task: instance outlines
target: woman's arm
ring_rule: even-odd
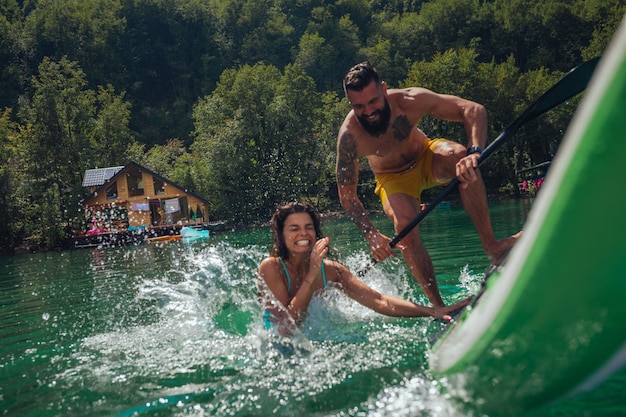
[[[332,264],[338,269],[340,278],[339,282],[344,292],[351,298],[363,305],[377,312],[388,316],[405,317],[418,317],[431,316],[447,320],[451,320],[450,313],[468,304],[471,298],[469,298],[453,305],[438,308],[419,305],[399,297],[395,296],[382,294],[368,286],[358,279],[344,266],[336,262]]]

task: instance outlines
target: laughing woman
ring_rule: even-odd
[[[409,317],[418,317],[431,316],[451,321],[450,313],[464,306],[469,302],[469,298],[454,305],[443,307],[429,307],[416,304],[395,296],[381,294],[360,281],[343,265],[336,261],[325,259],[328,250],[329,238],[322,235],[319,214],[310,206],[296,202],[279,207],[271,219],[272,239],[272,246],[269,257],[263,260],[259,266],[257,283],[262,304],[265,310],[264,317],[267,327],[277,326],[280,333],[284,335],[289,334],[290,323],[294,322],[299,326],[304,320],[312,297],[332,283],[349,297],[363,305],[377,312],[388,316]]]

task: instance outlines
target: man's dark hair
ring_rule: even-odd
[[[343,85],[346,94],[348,90],[357,91],[361,91],[374,80],[378,84],[380,83],[380,79],[375,67],[368,61],[365,61],[354,66],[349,70],[344,78]]]

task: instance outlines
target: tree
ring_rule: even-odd
[[[86,88],[86,76],[77,63],[64,58],[57,62],[45,58],[39,67],[39,74],[32,79],[32,96],[25,100],[19,112],[21,126],[15,137],[15,175],[16,183],[12,192],[23,222],[19,231],[26,236],[32,236],[40,243],[49,247],[60,244],[72,219],[77,215],[77,204],[83,196],[82,176],[85,169],[105,165],[119,160],[117,155],[105,153],[105,147],[114,152],[122,152],[128,138],[128,103],[123,101],[123,96],[116,96],[111,87],[99,89],[99,94]]]
[[[394,15],[390,18],[384,15],[377,15],[381,21],[377,36],[371,36],[369,43],[376,45],[368,47],[368,51],[361,52],[383,73],[388,84],[398,86],[401,79],[405,79],[410,63],[430,58],[433,50],[428,36],[427,25],[417,12]],[[389,58],[382,60],[377,56],[387,53]],[[373,48],[378,52],[373,53],[369,50]]]
[[[94,155],[93,162],[94,166],[111,166],[124,165],[130,160],[128,150],[136,141],[129,128],[131,113],[131,106],[129,102],[124,100],[126,93],[116,94],[112,85],[108,84],[106,87],[100,86],[97,92],[96,100],[97,112],[94,117],[94,125],[90,136],[91,144]]]
[[[619,0],[598,0],[594,1],[585,1],[582,13],[584,19],[593,22],[594,29],[588,44],[583,46],[582,51],[582,57],[586,60],[602,55],[609,43],[611,38],[626,14],[626,4],[620,4]]]
[[[213,88],[223,68],[229,64],[230,52],[221,47],[216,30],[217,20],[212,6],[209,2],[198,0],[174,0],[170,1],[152,0],[122,0],[121,14],[126,19],[126,28],[120,40],[120,59],[118,64],[124,77],[123,84],[117,88],[128,92],[128,99],[133,103],[134,113],[131,123],[132,129],[137,132],[138,140],[148,145],[163,144],[170,138],[177,137],[188,143],[190,132],[193,128],[191,114],[193,103],[200,97],[209,93]],[[227,27],[226,32],[234,30]]]
[[[320,167],[313,182],[315,194],[311,193],[311,197],[316,196],[316,205],[321,209],[329,208],[338,210],[340,206],[337,189],[335,169],[336,163],[336,157],[337,135],[345,117],[350,110],[348,100],[344,97],[340,98],[336,92],[327,92],[322,95],[322,103],[320,115],[315,122],[315,130],[314,139],[318,145],[317,153]],[[360,183],[367,183],[367,179],[371,177],[371,171],[366,168],[366,164],[360,164],[365,173],[359,174]],[[373,195],[373,186],[371,191],[368,195]],[[367,198],[361,198],[365,202]]]
[[[307,33],[303,34],[299,41],[297,55],[296,53],[295,63],[301,66],[316,82],[319,89],[328,84],[328,69],[334,59],[334,50],[333,46],[328,44],[326,40],[316,32],[312,33]]]
[[[469,48],[471,39],[484,37],[484,27],[479,18],[481,5],[478,0],[439,0],[424,3],[420,11],[420,17],[421,21],[428,29],[428,39],[433,51],[437,51],[441,52],[453,48]]]
[[[318,52],[319,67],[313,72],[307,72],[314,78],[319,90],[323,91],[332,90],[339,90],[344,73],[360,58],[357,54],[362,44],[361,39],[361,28],[354,23],[349,14],[337,16],[331,6],[323,6],[313,7],[311,18],[306,31],[310,39],[305,38],[301,45],[310,47],[315,45],[311,41],[320,43],[323,49]],[[307,54],[306,49],[302,53]]]
[[[0,108],[13,105],[15,100],[19,94],[19,88],[21,85],[21,77],[19,57],[20,55],[19,49],[22,20],[20,9],[16,0],[4,0],[0,6],[0,92]]]
[[[488,105],[485,101],[488,94],[488,87],[483,81],[478,79],[480,63],[476,59],[477,55],[473,50],[463,49],[458,51],[454,50],[449,50],[443,53],[436,53],[431,62],[416,62],[411,68],[406,79],[400,86],[405,87],[418,86],[432,90],[438,93],[455,95]],[[431,137],[445,137],[465,141],[465,131],[462,125],[458,123],[451,123],[433,118],[425,118],[420,124],[421,128]]]
[[[176,163],[178,159],[186,155],[186,149],[183,142],[179,139],[171,139],[164,145],[155,145],[145,154],[145,158],[138,162],[146,166],[158,174],[177,182],[173,175],[176,169]]]
[[[287,67],[282,75],[275,67],[257,63],[254,67],[244,66],[237,71],[225,71],[215,92],[198,103],[194,110],[196,140],[192,147],[196,160],[202,160],[205,165],[205,171],[200,181],[206,185],[202,193],[212,201],[214,211],[218,217],[244,221],[254,221],[263,218],[268,218],[278,203],[306,195],[312,177],[319,171],[315,152],[317,144],[313,139],[313,126],[320,100],[312,79],[297,65]]]
[[[21,123],[30,127],[22,133],[21,144],[27,150],[22,155],[25,159],[24,164],[26,177],[34,180],[32,196],[41,196],[55,183],[62,192],[74,196],[70,199],[62,200],[65,204],[61,211],[74,210],[78,201],[83,170],[85,166],[93,166],[97,158],[92,151],[89,139],[94,128],[95,102],[96,97],[93,91],[86,89],[85,73],[74,63],[63,57],[58,63],[46,58],[39,67],[39,74],[32,79],[33,94],[28,102],[24,103],[19,112]]]
[[[263,0],[247,1],[242,8],[242,13],[239,17],[238,24],[249,29],[249,31],[242,40],[241,51],[242,61],[250,64],[260,61],[279,67],[284,66],[291,58],[291,46],[295,41],[291,38],[294,34],[294,29],[288,21],[288,17],[273,1]]]
[[[15,134],[17,127],[10,119],[11,109],[6,108],[0,116],[0,254],[12,245],[13,239],[13,225],[11,219],[13,218],[12,214],[14,203],[11,197],[12,179],[14,172],[12,165],[13,156],[11,139]]]
[[[122,8],[120,0],[91,0],[89,1],[40,1],[34,2],[34,7],[25,17],[25,30],[34,40],[36,47],[35,62],[40,62],[46,57],[57,62],[64,57],[78,63],[86,72],[84,76],[95,84],[118,83],[123,75],[118,69],[121,62],[120,55],[124,45],[119,42],[125,29],[126,21],[121,15]]]

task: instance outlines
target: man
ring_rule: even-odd
[[[401,231],[420,211],[421,190],[449,183],[455,176],[461,181],[460,194],[465,209],[480,235],[482,245],[492,263],[497,264],[515,242],[519,234],[502,240],[496,240],[491,225],[485,188],[478,168],[478,158],[486,142],[487,132],[487,117],[485,108],[480,104],[454,96],[438,94],[425,88],[388,89],[369,61],[352,67],[344,78],[344,90],[352,109],[345,119],[338,134],[336,175],[341,203],[369,242],[372,256],[378,263],[395,254],[389,243],[391,239],[378,231],[371,222],[357,193],[359,158],[366,157],[376,177],[376,194],[380,197],[385,213],[393,222],[396,232]],[[398,245],[411,272],[432,304],[437,307],[444,305],[438,289],[432,262],[421,240],[419,230],[416,226]],[[463,123],[468,137],[467,149],[459,143],[443,139],[430,140],[417,126],[424,115]]]

